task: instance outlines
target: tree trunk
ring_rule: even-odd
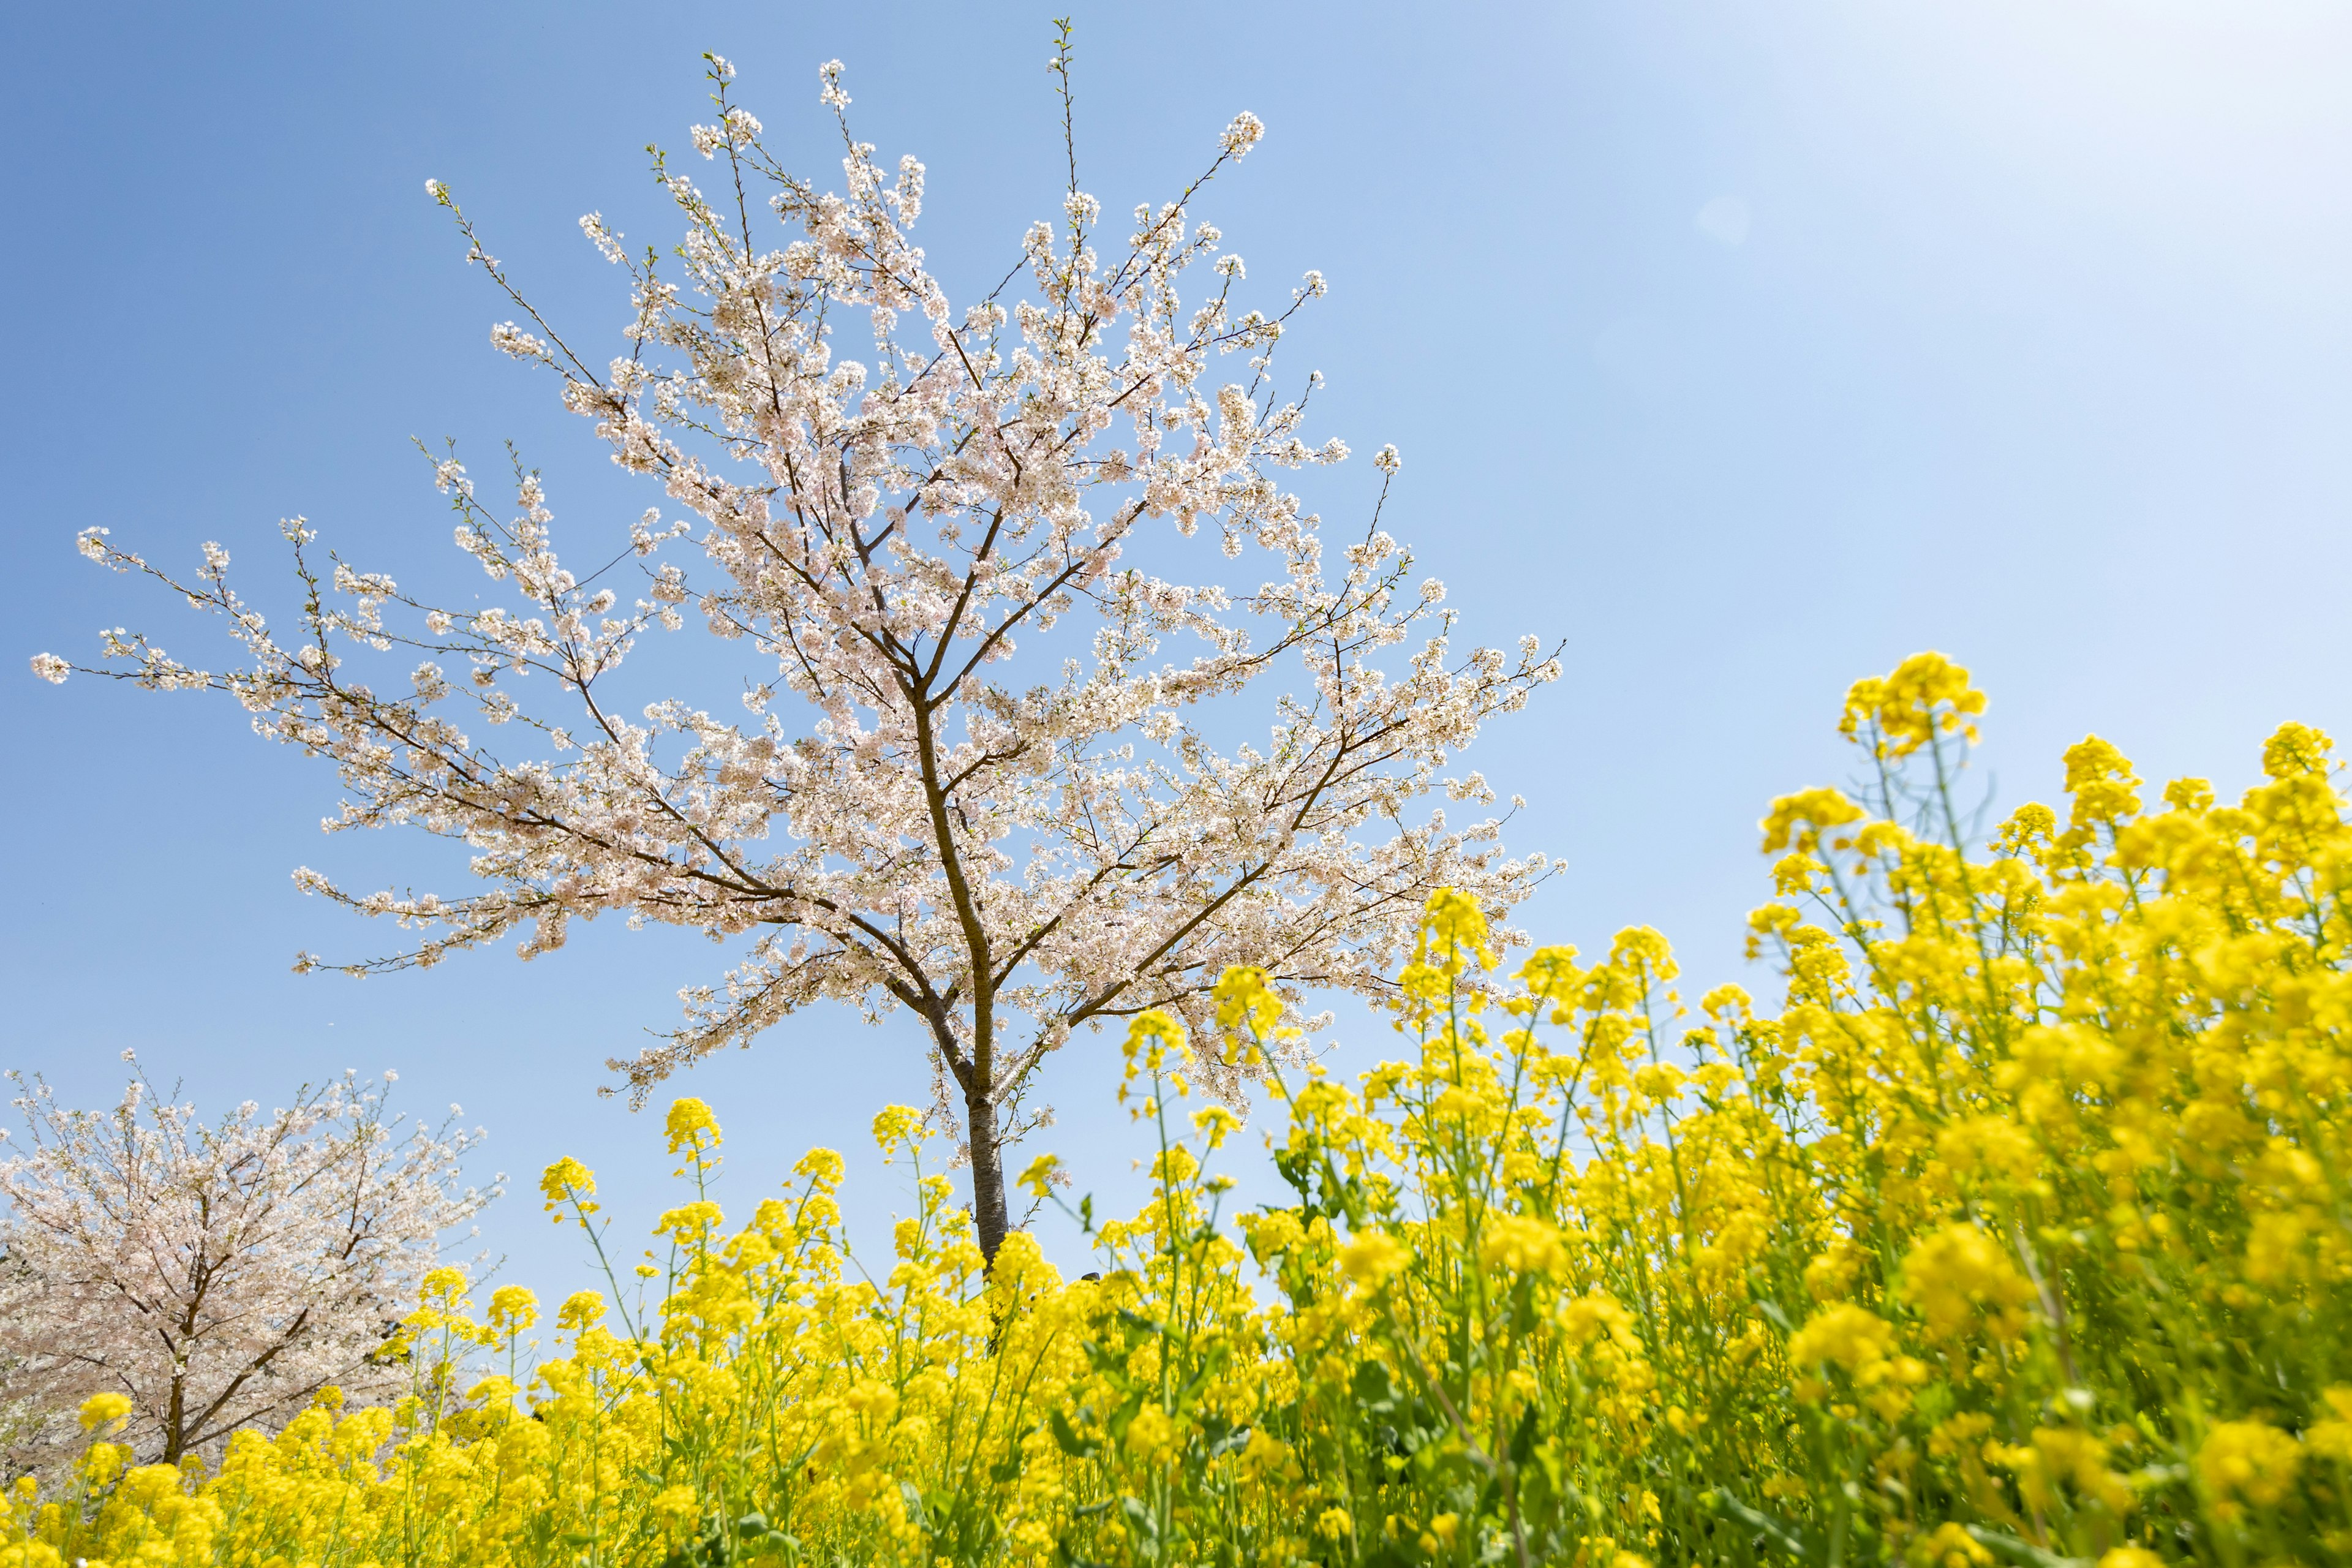
[[[164,1446],[161,1459],[162,1464],[178,1464],[185,1449],[185,1376],[182,1373],[175,1375],[173,1381],[164,1433]]]
[[[984,1093],[966,1099],[972,1190],[972,1210],[978,1243],[991,1268],[1008,1229],[1008,1224],[1000,1138],[994,1109]]]

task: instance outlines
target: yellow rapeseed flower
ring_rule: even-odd
[[[82,1404],[79,1412],[79,1422],[84,1431],[93,1431],[112,1426],[128,1416],[134,1405],[130,1397],[119,1392],[108,1391],[92,1395]]]
[[[545,1200],[544,1207],[559,1225],[564,1220],[566,1208],[583,1217],[597,1212],[598,1206],[592,1199],[597,1189],[592,1171],[568,1154],[547,1166],[539,1185]]]
[[[716,1146],[720,1141],[720,1130],[714,1114],[703,1100],[684,1096],[673,1102],[667,1115],[665,1128],[669,1153],[699,1153]]]
[[[1902,1265],[1903,1295],[1924,1315],[1930,1338],[1950,1340],[1972,1331],[1981,1321],[1999,1337],[2014,1338],[2022,1329],[2024,1306],[2033,1299],[2032,1288],[2004,1248],[1977,1226],[1960,1221],[1938,1228],[1914,1246]]]
[[[1811,1316],[1788,1342],[1790,1362],[1805,1367],[1835,1364],[1853,1373],[1888,1358],[1895,1342],[1894,1326],[1863,1307],[1851,1302],[1838,1302]]]
[[[518,1285],[499,1287],[492,1293],[487,1314],[489,1324],[502,1334],[510,1335],[527,1331],[538,1321],[539,1311],[535,1294],[527,1288]]]
[[[1368,1289],[1377,1290],[1410,1263],[1409,1249],[1388,1233],[1376,1230],[1357,1234],[1339,1248],[1337,1261],[1343,1275]]]
[[[886,1161],[913,1136],[921,1124],[922,1113],[911,1107],[901,1105],[889,1105],[876,1116],[870,1128],[874,1142],[884,1154]]]
[[[2293,1436],[2258,1420],[2220,1422],[2210,1428],[2197,1453],[2197,1469],[2205,1488],[2216,1497],[2266,1507],[2282,1502],[2294,1482],[2303,1458],[2302,1447]]]
[[[1529,1215],[1504,1215],[1489,1221],[1480,1239],[1480,1260],[1486,1268],[1518,1273],[1550,1274],[1561,1269],[1566,1260],[1566,1249],[1557,1228]]]

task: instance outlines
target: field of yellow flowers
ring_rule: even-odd
[[[538,1306],[509,1286],[473,1315],[461,1276],[443,1270],[404,1335],[415,1394],[394,1409],[317,1407],[276,1436],[240,1436],[214,1469],[130,1466],[104,1397],[84,1412],[94,1440],[68,1490],[12,1495],[0,1531],[0,1568],[106,1563],[408,1564],[1572,1563],[1583,1568],[1871,1562],[1949,1568],[2352,1561],[2351,832],[2321,733],[2289,724],[2263,750],[2265,782],[2225,806],[2202,780],[2174,781],[2151,810],[2126,759],[2097,739],[2068,751],[2064,812],[2027,805],[1976,846],[1955,793],[1983,697],[1944,658],[1925,654],[1850,692],[1843,720],[1868,787],[1785,796],[1762,825],[1778,897],[1749,917],[1753,945],[1787,981],[1777,1012],[1727,984],[1685,1007],[1665,941],[1633,928],[1597,959],[1548,947],[1503,973],[1474,906],[1440,894],[1401,989],[1402,1056],[1357,1077],[1275,1075],[1286,1121],[1273,1139],[1292,1205],[1227,1217],[1215,1160],[1237,1122],[1186,1081],[1195,1052],[1265,1052],[1280,1009],[1255,973],[1225,975],[1218,1040],[1147,1015],[1128,1038],[1128,1099],[1157,1163],[1142,1212],[1096,1227],[1099,1279],[1066,1280],[1017,1233],[986,1270],[944,1176],[925,1174],[887,1279],[868,1279],[844,1259],[835,1153],[811,1152],[791,1188],[732,1227],[705,1194],[719,1129],[697,1100],[672,1108],[668,1141],[695,1194],[661,1221],[675,1258],[656,1309],[583,1292],[555,1311],[553,1359],[518,1360]],[[591,1173],[567,1161],[546,1173],[549,1207],[599,1237]],[[893,1109],[875,1122],[884,1146],[921,1162],[914,1113]]]

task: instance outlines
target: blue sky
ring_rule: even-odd
[[[2351,558],[2352,12],[2323,5],[1666,5],[1076,8],[1082,181],[1114,210],[1169,193],[1239,108],[1264,117],[1269,138],[1202,207],[1266,281],[1319,267],[1333,290],[1285,353],[1330,377],[1320,432],[1406,455],[1393,520],[1483,638],[1564,637],[1568,676],[1469,759],[1528,805],[1510,840],[1567,859],[1527,916],[1540,935],[1595,948],[1628,922],[1664,929],[1697,978],[1738,977],[1741,915],[1767,891],[1752,826],[1771,795],[1845,773],[1832,722],[1844,683],[1931,646],[1970,664],[1993,696],[1980,765],[2001,806],[2054,792],[2062,747],[2095,730],[2162,776],[2247,783],[2261,737],[2285,717],[2352,730],[2343,608]],[[410,1106],[461,1101],[519,1188],[485,1223],[516,1278],[558,1291],[578,1282],[579,1248],[539,1220],[529,1178],[560,1152],[596,1164],[635,1229],[659,1196],[657,1128],[593,1091],[721,956],[693,937],[595,926],[528,967],[499,952],[366,984],[289,973],[294,952],[375,952],[392,936],[298,895],[288,872],[307,861],[358,884],[457,882],[446,846],[318,836],[331,775],[258,741],[222,705],[22,675],[37,650],[89,657],[99,626],[131,623],[197,659],[210,629],[72,552],[81,526],[178,564],[219,538],[264,607],[286,610],[274,521],[299,511],[361,562],[422,583],[458,581],[446,521],[408,437],[454,436],[478,457],[511,437],[545,472],[567,537],[617,533],[646,503],[535,378],[487,346],[498,307],[422,187],[446,178],[552,317],[609,344],[625,302],[574,227],[594,207],[640,241],[671,237],[643,150],[705,117],[699,50],[729,54],[775,143],[820,177],[836,169],[815,100],[817,63],[844,58],[861,135],[929,165],[924,238],[951,284],[994,278],[1062,180],[1047,8],[944,5],[622,6],[16,5],[0,25],[14,208],[0,268],[16,307],[0,595],[11,850],[0,920],[0,1064],[45,1072],[73,1100],[110,1100],[127,1047],[206,1106],[283,1099],[304,1078],[396,1066]],[[872,1236],[905,1180],[862,1153],[866,1117],[928,1081],[911,1031],[818,1012],[682,1079],[730,1129],[730,1199],[746,1205],[813,1142],[853,1153],[853,1217]],[[1104,1042],[1081,1041],[1055,1064],[1055,1146],[1106,1194],[1134,1191]],[[1385,1026],[1343,1013],[1339,1062],[1375,1060]],[[1363,475],[1309,497],[1342,516]]]

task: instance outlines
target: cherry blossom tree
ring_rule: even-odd
[[[595,364],[530,307],[442,184],[427,184],[517,317],[492,329],[497,347],[549,373],[623,468],[657,482],[667,500],[579,574],[561,563],[541,479],[517,467],[514,510],[494,509],[452,454],[436,470],[457,516],[457,542],[512,599],[444,608],[341,561],[315,564],[308,524],[285,525],[306,597],[298,636],[284,640],[234,591],[218,546],[186,581],[86,531],[91,559],[152,576],[224,621],[242,650],[233,669],[199,669],[121,630],[93,673],[236,697],[262,733],[337,763],[349,796],[331,829],[407,826],[468,844],[484,889],[462,896],[349,891],[306,868],[301,886],[415,933],[396,955],[334,965],[354,974],[423,963],[517,932],[524,958],[562,945],[571,921],[615,911],[738,942],[724,981],[683,991],[685,1023],[617,1068],[633,1092],[824,997],[919,1017],[932,1050],[937,1112],[970,1158],[978,1237],[992,1258],[1007,1226],[1003,1148],[1051,1113],[1031,1099],[1039,1063],[1079,1030],[1156,1006],[1199,1024],[1226,965],[1260,966],[1296,1009],[1319,990],[1378,996],[1432,889],[1461,888],[1499,919],[1547,868],[1504,857],[1493,816],[1458,826],[1414,803],[1433,792],[1491,805],[1484,779],[1444,773],[1487,717],[1519,706],[1559,666],[1531,637],[1512,653],[1453,646],[1453,616],[1380,517],[1333,542],[1284,477],[1349,456],[1303,435],[1315,374],[1281,391],[1273,351],[1324,281],[1312,272],[1272,309],[1244,309],[1245,268],[1192,204],[1261,138],[1254,115],[1234,118],[1208,167],[1174,198],[1111,225],[1071,170],[1060,220],[1030,226],[1017,264],[994,289],[959,308],[913,241],[925,170],[910,156],[887,172],[850,130],[838,61],[820,73],[842,143],[842,188],[824,191],[780,163],[711,56],[717,122],[693,130],[712,188],[656,162],[685,224],[674,277],[590,214],[584,234],[629,280],[633,310],[620,354]],[[744,648],[739,714],[678,697],[625,710],[614,673],[643,638],[685,623]],[[1249,742],[1229,698],[1286,667],[1299,681]],[[1161,572],[1201,554],[1263,563],[1254,589]],[[365,684],[344,663],[371,650],[418,658],[404,683]],[[459,725],[463,710],[520,743],[490,744]],[[1392,447],[1374,458],[1382,505],[1399,465]],[[1052,63],[1070,119],[1067,32]],[[1212,1065],[1210,1089],[1237,1093],[1234,1070]],[[44,654],[35,670],[56,680],[75,666]],[[664,548],[687,540],[697,575]]]
[[[165,1462],[216,1444],[238,1427],[280,1426],[330,1384],[361,1398],[407,1386],[403,1370],[377,1357],[390,1328],[415,1307],[419,1279],[438,1259],[440,1239],[496,1194],[459,1185],[459,1160],[482,1136],[456,1130],[415,1123],[405,1138],[385,1105],[387,1088],[345,1076],[267,1115],[249,1101],[213,1127],[197,1121],[192,1106],[169,1102],[141,1073],[110,1113],[60,1108],[47,1083],[13,1074],[30,1147],[0,1163],[0,1405],[18,1415],[10,1457],[23,1463],[72,1434],[71,1410],[91,1393],[117,1392],[133,1402],[127,1442]]]

